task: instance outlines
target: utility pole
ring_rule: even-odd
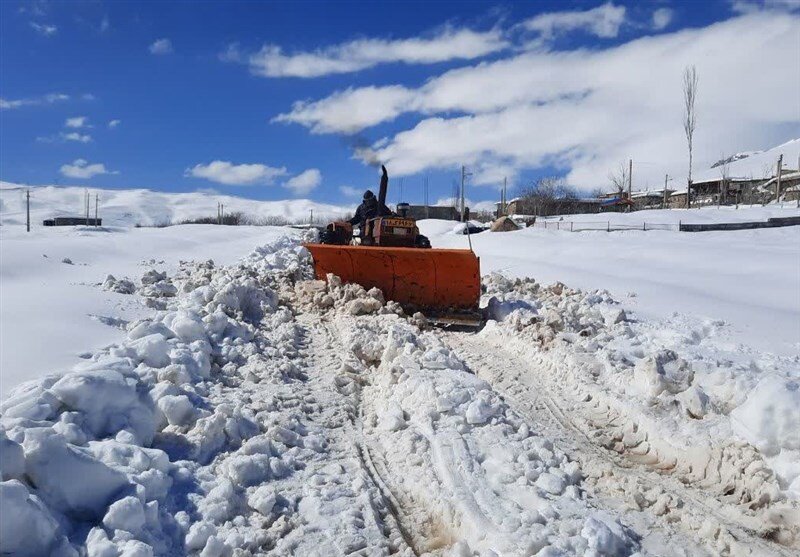
[[[429,182],[427,174],[424,178],[424,194],[425,216],[427,218],[429,218]]]
[[[507,177],[504,177],[504,181],[502,195],[502,202],[501,206],[502,210],[502,215],[506,216],[507,210]]]
[[[96,193],[95,200],[95,223],[94,223],[96,227],[99,226],[98,215],[99,196],[100,195]]]
[[[27,232],[30,232],[30,189],[26,189],[26,224]]]
[[[313,209],[311,209],[310,212],[310,224],[314,225],[313,224],[314,220],[313,213]]]
[[[222,221],[221,212],[221,204],[219,201],[217,207],[218,212],[217,217],[217,224],[220,225],[221,225]]]
[[[629,159],[628,185],[628,201],[629,203],[627,207],[627,211],[631,211],[632,194],[632,159]]]
[[[663,194],[662,209],[666,209],[667,199],[667,192],[668,174],[665,174],[665,178]]]
[[[87,188],[85,191],[85,200],[84,198],[85,204],[85,224],[88,225],[89,215],[89,200],[90,198],[89,193]]]
[[[466,177],[472,175],[471,173],[467,173],[464,165],[462,165],[461,170],[461,181],[460,204],[460,209],[461,221],[464,222],[469,219],[464,216],[465,210],[465,185]]]
[[[781,192],[782,167],[783,154],[780,154],[778,160],[777,164],[776,185],[776,202],[779,201],[780,196]]]

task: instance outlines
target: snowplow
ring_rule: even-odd
[[[359,234],[355,236],[352,224],[346,221],[333,222],[320,232],[320,242],[304,244],[313,257],[316,279],[326,280],[328,274],[337,275],[344,282],[357,283],[368,289],[378,287],[387,300],[394,300],[410,312],[421,311],[431,323],[444,326],[477,327],[483,322],[478,307],[481,289],[479,259],[471,249],[433,249],[428,239],[420,233],[415,220],[407,216],[404,204],[399,204],[398,213],[369,219],[359,227]],[[388,173],[383,166],[378,201],[380,207],[384,207],[388,185]]]

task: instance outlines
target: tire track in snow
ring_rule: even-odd
[[[755,555],[793,555],[790,549],[767,541],[755,530],[742,524],[723,510],[717,510],[721,501],[697,488],[682,484],[674,479],[642,466],[613,451],[598,445],[588,432],[576,426],[552,391],[540,380],[536,378],[537,372],[522,358],[506,349],[499,343],[484,339],[472,333],[443,332],[438,335],[469,367],[477,375],[491,384],[517,412],[531,422],[546,425],[557,438],[552,440],[562,446],[563,450],[581,462],[583,470],[598,466],[612,474],[612,486],[596,481],[594,486],[600,496],[616,497],[616,490],[632,500],[641,495],[640,487],[660,490],[671,496],[677,508],[664,510],[689,515],[685,518],[669,517],[659,518],[647,507],[640,511],[650,523],[650,527],[665,529],[668,535],[690,535],[697,542],[711,544],[715,540],[706,538],[710,534],[718,538],[726,533],[737,545],[736,549],[748,551]],[[704,530],[704,519],[712,516],[722,529],[722,533]],[[712,555],[722,553],[721,547],[708,547]],[[510,369],[525,370],[508,377],[506,371]],[[677,523],[681,530],[677,530],[671,525]]]
[[[309,346],[311,364],[309,368],[313,370],[314,380],[325,382],[331,381],[339,393],[351,398],[352,405],[348,410],[346,420],[336,436],[340,442],[351,444],[357,455],[361,467],[383,499],[374,506],[380,520],[384,523],[391,554],[419,555],[414,543],[414,535],[405,528],[400,519],[401,513],[401,506],[375,466],[369,447],[363,432],[363,414],[361,406],[361,382],[365,379],[353,371],[362,365],[354,360],[349,361],[343,356],[348,354],[335,328],[327,318],[311,313],[298,313],[297,319],[307,331],[310,339]]]

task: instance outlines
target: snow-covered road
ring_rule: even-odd
[[[199,262],[178,264],[170,273],[147,271],[138,284],[116,280],[92,287],[146,303],[141,317],[120,328],[121,338],[90,354],[68,374],[36,380],[10,392],[0,407],[1,483],[0,542],[3,552],[22,555],[204,555],[572,555],[789,555],[800,549],[797,359],[731,345],[717,331],[724,325],[695,320],[651,321],[625,311],[609,293],[486,276],[484,302],[493,318],[479,334],[430,330],[422,319],[407,316],[377,290],[310,280],[309,257],[296,238],[282,237],[227,265]]]

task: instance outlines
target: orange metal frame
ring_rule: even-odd
[[[328,273],[336,274],[345,282],[358,283],[368,289],[374,287],[381,289],[385,297],[404,305],[436,310],[469,310],[477,308],[480,295],[480,259],[469,250],[358,246],[344,246],[317,244],[305,244],[314,259],[316,277],[324,281]]]

